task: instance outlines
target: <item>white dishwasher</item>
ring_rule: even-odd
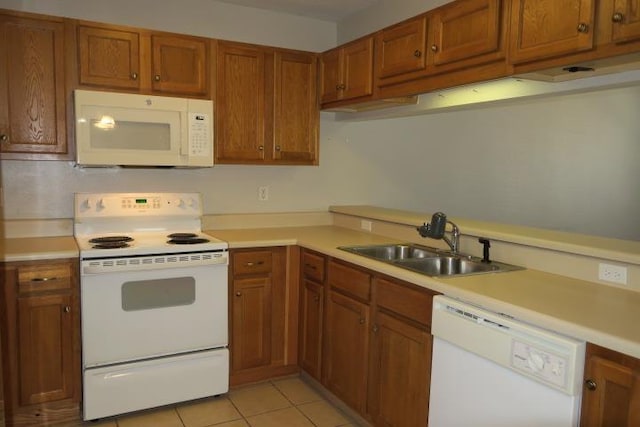
[[[429,427],[578,427],[585,349],[584,342],[517,321],[512,318],[443,296],[436,296],[433,301],[432,332],[434,336],[429,414]]]

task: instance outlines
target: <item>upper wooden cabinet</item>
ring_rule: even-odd
[[[0,14],[0,159],[47,159],[64,160],[72,157],[67,142],[66,122],[65,69],[65,27],[63,21],[59,19],[17,15]]]
[[[335,101],[347,100],[369,96],[373,93],[373,37],[366,37],[323,53],[320,59],[320,78],[321,84],[320,97],[323,104]]]
[[[550,1],[528,0],[512,0],[510,62],[518,63],[558,56],[591,49],[594,44],[594,20],[596,8],[596,0],[558,0]]]
[[[507,74],[508,69],[506,62],[506,39],[508,32],[508,12],[510,5],[507,0],[458,0],[419,16],[382,30],[376,34],[376,83],[379,97],[411,95],[443,87],[462,84],[490,78],[496,78]]]
[[[613,9],[611,12],[612,29],[611,36],[612,41],[618,43],[640,39],[640,0],[613,0]]]
[[[208,73],[209,69],[209,41],[198,37],[163,33],[91,23],[79,23],[77,27],[79,74],[79,84],[147,93],[202,97],[209,95]]]
[[[425,70],[427,63],[426,59],[427,57],[426,47],[427,37],[427,16],[423,15],[385,29],[377,33],[375,41],[376,45],[376,62],[375,62],[377,77],[383,79],[402,74],[410,73]]]
[[[215,163],[240,164],[318,164],[318,130],[319,110],[317,100],[317,64],[316,55],[312,53],[269,48],[261,46],[227,42],[219,42],[217,52],[217,65]]]
[[[585,370],[585,383],[583,395],[580,427],[605,427],[609,426],[622,427],[631,427],[640,425],[640,360],[588,343]]]

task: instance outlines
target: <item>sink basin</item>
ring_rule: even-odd
[[[450,252],[424,246],[407,243],[409,244],[395,244],[339,247],[339,249],[387,263],[429,276],[452,276],[478,274],[519,270],[524,268],[516,266],[493,261],[489,263],[482,262],[480,258],[463,255],[454,255]]]
[[[376,259],[384,261],[411,259],[433,257],[439,256],[438,249],[409,244],[390,244],[388,245],[354,246],[346,247],[340,247],[339,249]]]
[[[394,263],[398,266],[419,272],[431,276],[469,274],[500,271],[500,267],[493,263],[484,263],[464,258],[449,256],[443,256],[425,259],[415,259],[399,260]]]

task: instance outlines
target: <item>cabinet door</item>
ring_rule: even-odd
[[[338,100],[342,91],[341,86],[342,82],[341,79],[342,75],[341,52],[341,48],[336,48],[322,54],[320,58],[320,75],[321,87],[320,96],[322,104]]]
[[[369,37],[351,43],[347,45],[342,49],[343,59],[343,69],[341,99],[350,99],[364,96],[371,95],[373,91],[373,38]]]
[[[73,336],[71,332],[73,328],[72,297],[67,294],[26,297],[20,298],[18,304],[18,348],[20,379],[20,405],[27,405],[70,398],[73,394]]]
[[[95,27],[80,25],[78,31],[79,79],[81,85],[94,85],[104,87],[139,90],[140,86],[140,35],[136,32]]]
[[[264,126],[265,94],[265,51],[257,46],[239,45],[228,43],[220,43],[218,48],[217,67],[216,113],[215,118],[216,124],[215,155],[217,163],[252,162],[262,162],[265,158]]]
[[[632,427],[640,425],[640,361],[636,361],[636,367],[627,366],[599,356],[588,357],[585,375],[586,379],[581,418],[581,427]]]
[[[376,37],[376,55],[377,79],[383,79],[402,74],[426,70],[427,63],[426,46],[427,16],[421,16],[416,18],[390,27],[379,32]]]
[[[612,32],[612,40],[615,42],[626,42],[640,38],[640,0],[614,0],[614,9],[612,17],[611,17],[613,25]]]
[[[238,371],[244,369],[269,365],[271,361],[271,277],[257,277],[253,278],[234,279],[233,284],[232,309],[232,371]]]
[[[427,426],[429,396],[432,338],[428,332],[379,312],[374,321],[374,332],[372,356],[370,367],[370,412],[377,425],[402,427]]]
[[[432,37],[430,49],[433,64],[438,66],[494,52],[500,48],[501,23],[500,10],[501,0],[459,0],[439,9],[431,16],[430,26]]]
[[[69,157],[66,135],[66,117],[64,54],[64,24],[60,22],[0,15],[0,156],[5,159],[63,159]]]
[[[275,56],[274,120],[274,140],[272,157],[276,163],[311,164],[317,164],[319,111],[317,100],[317,62],[315,54],[307,53],[284,52],[276,51]]]
[[[208,84],[207,80],[208,70],[207,62],[208,52],[207,44],[205,40],[192,37],[184,37],[161,35],[152,35],[151,39],[152,51],[152,87],[154,91],[188,96],[193,95],[207,95]]]
[[[303,369],[308,373],[320,381],[321,364],[322,336],[323,300],[324,291],[322,286],[313,282],[308,280],[304,280],[302,291],[302,304],[301,329],[302,337],[300,347],[300,362]]]
[[[593,26],[596,0],[512,0],[511,39],[510,59],[512,63],[519,63],[587,50],[593,48]]]
[[[338,397],[352,408],[363,414],[366,409],[367,374],[367,359],[369,339],[369,307],[364,304],[331,290],[327,303],[327,309],[325,329],[324,354],[324,360],[323,377],[325,386]]]

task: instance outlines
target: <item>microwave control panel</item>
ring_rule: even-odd
[[[189,144],[189,156],[210,156],[211,154],[210,148],[212,143],[212,138],[210,134],[210,121],[211,119],[209,115],[205,113],[198,113],[190,112],[188,120],[189,120],[188,129],[189,134],[188,138]]]

